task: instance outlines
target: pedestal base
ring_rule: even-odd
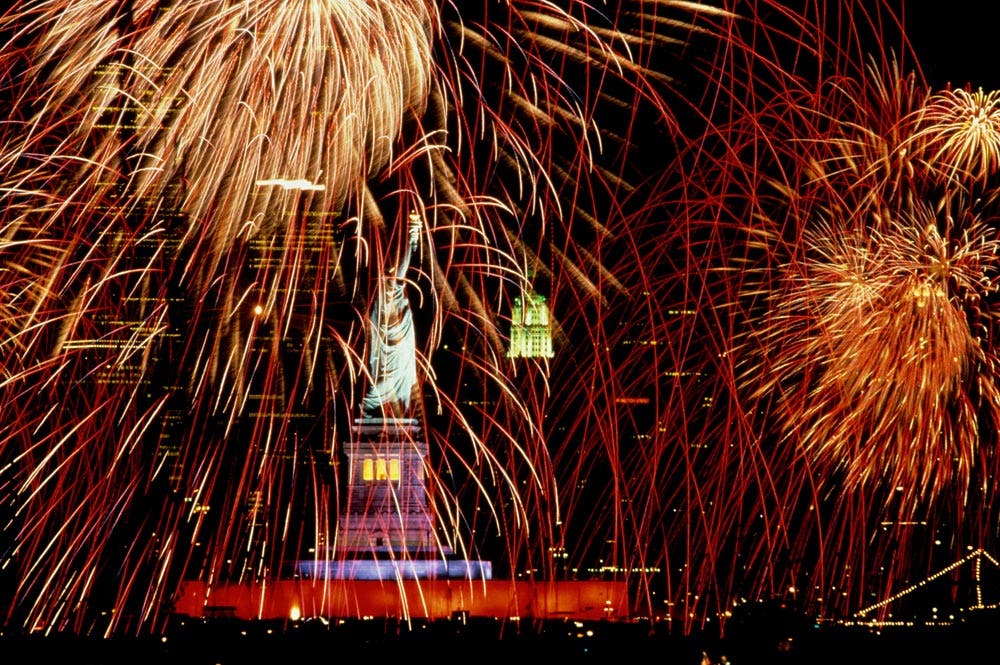
[[[419,423],[416,419],[399,419],[363,418],[355,421],[352,439],[344,443],[343,449],[348,461],[347,488],[344,507],[338,519],[337,551],[362,560],[367,552],[400,552],[400,559],[416,556],[418,552],[433,552],[436,544],[434,516],[430,504],[425,469],[427,465],[428,445],[422,438]]]
[[[296,571],[302,578],[326,580],[371,580],[458,579],[488,580],[492,578],[492,561],[453,559],[353,559],[331,560],[316,559],[296,561]]]

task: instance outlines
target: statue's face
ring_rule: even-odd
[[[394,277],[388,277],[383,290],[383,300],[389,302],[400,299],[404,291],[405,282]]]

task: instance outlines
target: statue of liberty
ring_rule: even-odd
[[[408,241],[394,270],[385,276],[371,310],[369,326],[369,367],[371,384],[362,402],[362,416],[367,419],[378,418],[409,418],[411,400],[416,383],[416,347],[412,314],[405,291],[406,277],[412,255],[418,249],[421,229],[421,219],[415,211],[409,215]]]

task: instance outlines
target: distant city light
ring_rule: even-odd
[[[322,184],[314,183],[307,179],[291,179],[276,178],[274,179],[267,179],[257,180],[255,184],[260,187],[267,186],[276,186],[286,190],[323,191],[326,187]]]

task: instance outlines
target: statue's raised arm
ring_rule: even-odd
[[[407,274],[412,256],[419,248],[420,235],[422,228],[422,221],[419,215],[415,212],[409,214],[407,246],[404,252],[402,252],[399,262],[394,273],[395,279],[400,283],[404,282]]]
[[[422,225],[421,217],[415,212],[409,215],[407,243],[394,270],[384,278],[370,312],[368,348],[369,354],[368,363],[371,383],[362,403],[362,415],[366,418],[402,418],[410,416],[410,405],[416,382],[416,348],[412,314],[405,290],[406,278],[413,254],[418,250]]]

